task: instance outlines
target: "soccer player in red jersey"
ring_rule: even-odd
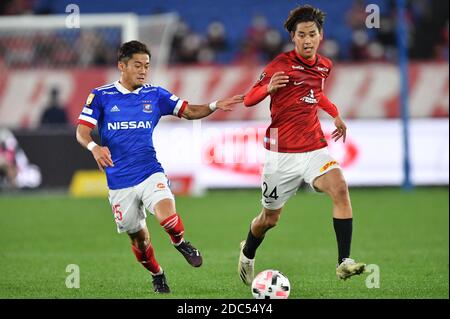
[[[347,185],[339,165],[328,153],[327,144],[317,114],[318,108],[321,108],[334,118],[335,129],[331,135],[335,142],[341,139],[345,142],[346,136],[346,126],[340,116],[337,108],[323,93],[324,84],[333,66],[331,60],[316,53],[323,36],[323,26],[325,15],[321,10],[305,5],[291,11],[284,25],[296,47],[293,51],[282,53],[266,66],[258,81],[244,99],[244,104],[249,107],[258,103],[270,95],[271,123],[267,130],[264,142],[266,157],[262,177],[262,212],[253,220],[246,240],[242,242],[238,266],[238,272],[244,284],[251,285],[254,275],[254,265],[256,250],[263,240],[266,232],[277,224],[284,205],[291,196],[295,195],[302,181],[310,185],[314,191],[328,193],[333,203],[333,221],[338,247],[338,261],[336,272],[338,278],[345,279],[364,271],[365,264],[356,262],[350,258],[350,251],[352,232],[352,209]]]

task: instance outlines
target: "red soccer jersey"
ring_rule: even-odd
[[[332,67],[332,61],[318,54],[314,61],[308,61],[302,58],[293,50],[279,55],[270,63],[265,68],[260,78],[244,101],[247,106],[258,103],[253,96],[267,93],[266,89],[273,74],[282,70],[289,78],[289,82],[286,87],[281,88],[271,96],[270,108],[271,112],[271,123],[266,132],[264,143],[265,148],[274,151],[289,153],[298,153],[316,150],[328,146],[317,115],[318,107],[322,108],[334,117],[338,115],[336,106],[329,101],[322,91],[326,79],[329,75]]]

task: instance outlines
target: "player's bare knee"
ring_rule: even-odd
[[[348,201],[349,195],[348,190],[348,186],[345,180],[340,180],[334,183],[333,183],[332,187],[330,191],[330,194],[332,198],[335,202],[344,202]]]
[[[137,233],[133,234],[129,234],[131,241],[132,245],[133,245],[139,249],[141,250],[145,250],[148,246],[150,243],[150,238],[148,232],[142,230]]]
[[[138,249],[142,250],[146,250],[150,243],[150,239],[147,237],[145,238],[136,238],[134,242],[134,244]]]

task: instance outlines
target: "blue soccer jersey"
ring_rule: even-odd
[[[148,84],[131,92],[117,82],[94,89],[88,97],[85,105],[78,119],[78,123],[93,128],[98,127],[102,146],[108,146],[115,166],[105,168],[109,189],[118,189],[130,187],[137,185],[156,172],[165,172],[157,159],[152,138],[153,131],[160,118],[165,115],[174,115],[180,117],[187,103],[161,87],[154,87]]]

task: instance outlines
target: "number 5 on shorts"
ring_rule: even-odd
[[[120,204],[116,204],[112,206],[113,209],[113,213],[115,217],[116,222],[117,221],[121,221],[123,218],[122,212],[120,210]]]

